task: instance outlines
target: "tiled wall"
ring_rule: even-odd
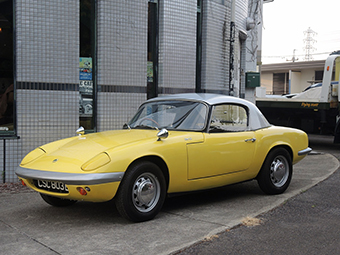
[[[79,83],[79,2],[66,0],[56,1],[51,0],[39,1],[17,0],[15,8],[16,16],[16,60],[17,84],[16,96],[17,118],[17,134],[20,138],[22,152],[19,158],[34,148],[45,143],[73,135],[79,124],[77,83]]]
[[[148,0],[140,0],[138,1],[98,1],[98,23],[97,27],[98,33],[97,37],[98,45],[98,85],[131,86],[146,86],[147,56],[147,26],[148,4]]]
[[[159,91],[161,94],[165,94],[169,91],[180,92],[195,91],[196,59],[196,34],[197,0],[188,0],[184,1],[180,0],[173,0],[171,1],[163,1],[160,5],[159,32],[160,43],[159,44]],[[188,90],[181,90],[183,89],[190,89]]]
[[[230,41],[229,43],[230,33],[231,7],[230,1],[224,1],[223,5],[215,1],[203,1],[203,29],[202,42],[203,46],[202,55],[202,89],[208,92],[216,92],[226,94],[228,94],[229,88],[229,63]]]
[[[79,1],[57,0],[59,1],[51,0],[16,0],[15,10],[16,20],[16,46],[17,81],[30,82],[69,83],[78,83],[79,65]]]
[[[246,23],[246,18],[248,15],[248,1],[235,1],[235,19],[236,27],[245,31]],[[258,0],[254,0],[256,1]]]
[[[58,1],[48,0],[41,1],[25,0],[16,0],[15,10],[16,24],[16,107],[17,135],[21,139],[6,140],[6,182],[13,182],[17,181],[14,171],[24,155],[39,145],[59,139],[75,135],[75,131],[79,126],[79,99],[78,95],[79,71],[79,2],[63,0]]]
[[[98,122],[98,128],[100,131],[116,129],[119,129],[133,117],[137,110],[139,105],[146,100],[146,95],[142,93],[106,93],[99,93],[98,98],[98,114],[97,118]]]
[[[36,147],[45,143],[75,135],[75,131],[79,126],[79,113],[78,92],[76,91],[67,91],[39,90],[17,89],[17,128],[22,146],[22,151],[24,155]]]
[[[146,100],[147,64],[147,30],[148,0],[141,0],[139,1],[99,1],[98,4],[98,72],[98,84],[100,88],[98,94],[97,127],[98,131],[101,131],[121,128],[134,114],[141,103]]]

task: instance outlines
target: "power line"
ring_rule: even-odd
[[[264,55],[260,56],[263,58],[287,58],[295,56],[296,57],[301,57],[306,55],[302,54],[297,54],[295,55],[282,55],[272,56],[274,55],[270,56],[262,56]],[[310,53],[311,56],[322,55],[328,54],[328,56],[331,52],[330,50],[329,52],[315,53]]]

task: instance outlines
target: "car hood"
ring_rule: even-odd
[[[22,167],[40,170],[64,172],[70,172],[71,167],[73,172],[77,172],[81,170],[80,167],[85,163],[96,156],[101,153],[120,146],[139,142],[145,140],[152,139],[157,140],[157,130],[138,130],[135,129],[131,130],[121,130],[109,131],[74,137],[50,143],[40,147],[45,153],[37,158],[25,164],[21,164]]]
[[[118,146],[135,142],[151,138],[157,139],[158,130],[139,130],[136,129],[132,130],[118,130],[102,132],[81,136],[78,136],[73,139],[59,148],[57,149],[62,150],[69,151],[74,153],[78,151],[77,155],[78,154],[82,155],[84,153],[91,151],[91,154],[96,154]],[[46,146],[42,146],[43,149]]]

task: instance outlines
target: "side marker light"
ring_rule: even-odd
[[[81,187],[77,187],[77,190],[81,195],[86,196],[87,195],[87,191],[83,188]]]

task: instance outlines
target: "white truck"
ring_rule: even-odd
[[[308,133],[323,134],[330,134],[334,135],[334,143],[340,143],[340,115],[339,111],[340,107],[340,91],[339,86],[340,74],[340,61],[335,60],[340,57],[340,51],[333,52],[327,59],[326,58],[322,83],[314,84],[310,86],[300,93],[273,97],[264,97],[256,99],[256,104],[258,107],[266,117],[270,123],[277,125],[293,127],[301,129]],[[332,81],[333,74],[333,70],[335,70],[335,77]]]

